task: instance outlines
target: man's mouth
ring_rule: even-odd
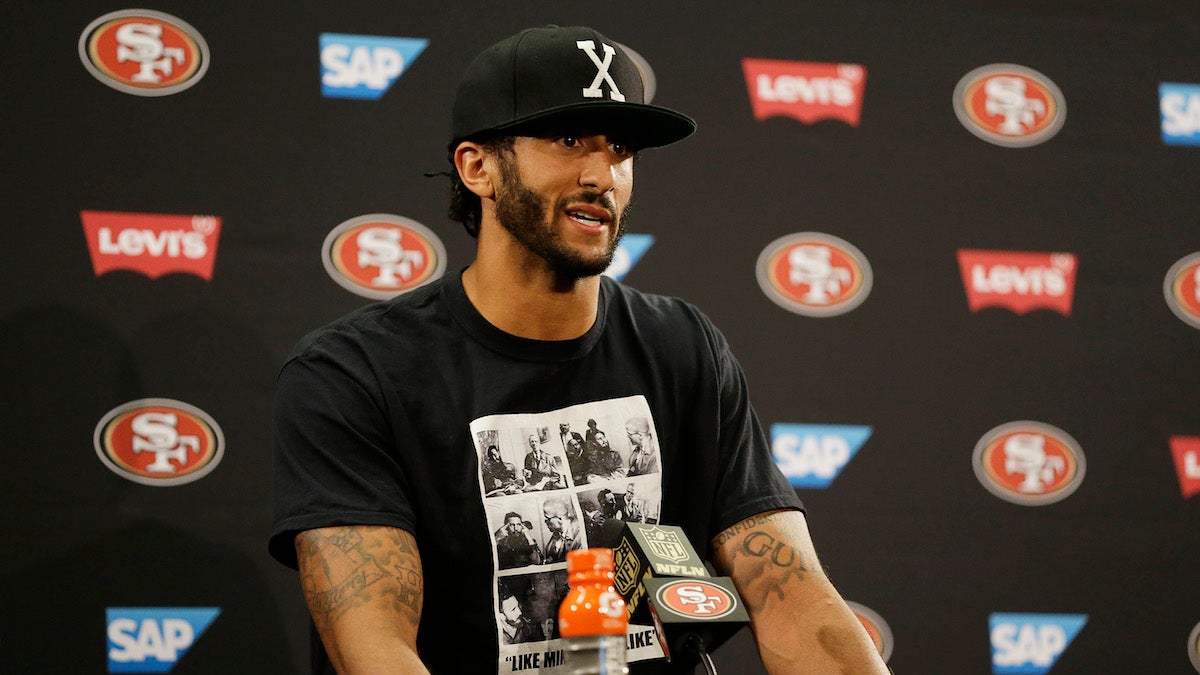
[[[573,220],[588,228],[601,228],[607,226],[612,222],[613,218],[612,214],[607,210],[601,207],[586,207],[581,207],[571,208],[566,211],[567,216]]]

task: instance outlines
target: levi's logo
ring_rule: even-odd
[[[1200,437],[1172,436],[1169,440],[1177,471],[1182,494],[1185,499],[1200,493]]]
[[[211,282],[221,223],[220,217],[209,216],[150,214],[92,211],[81,211],[81,218],[96,276],[115,270],[127,270],[141,273],[152,279],[171,273],[190,273]]]
[[[855,128],[859,125],[866,75],[865,67],[858,64],[836,64],[770,60],[743,58],[742,64],[755,119],[760,121],[773,116],[790,116],[805,124],[810,124],[823,119],[838,119]]]
[[[1077,265],[1076,256],[1069,253],[1048,253],[993,251],[961,249],[957,253],[970,311],[975,312],[990,306],[1006,307],[1019,315],[1040,308],[1053,310],[1068,317],[1071,313]]]

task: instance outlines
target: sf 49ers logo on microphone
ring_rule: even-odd
[[[1027,147],[1047,141],[1059,131],[1065,122],[1066,106],[1062,93],[1050,79],[1035,70],[1012,64],[993,64],[972,70],[960,80],[954,91],[953,104],[956,115],[967,130],[985,141],[1007,147]]]
[[[151,486],[172,486],[194,481],[210,473],[221,460],[224,448],[223,433],[213,418],[198,408],[175,400],[154,398],[133,401],[114,408],[101,419],[94,432],[95,449],[102,462],[115,473],[131,481]]]
[[[1084,455],[1078,443],[1064,431],[1044,423],[1029,421],[1018,421],[1001,425],[987,432],[977,444],[973,456],[973,464],[977,478],[986,489],[1004,500],[1027,506],[1040,506],[1060,501],[1074,492],[1082,482],[1085,471]]]
[[[787,310],[810,317],[825,317],[843,314],[855,308],[865,300],[870,291],[872,283],[872,271],[866,258],[856,247],[841,239],[827,234],[806,232],[786,236],[774,241],[763,250],[757,261],[756,274],[760,286],[769,299]]]
[[[737,607],[737,600],[729,592],[717,585],[698,579],[687,579],[666,584],[656,592],[656,605],[660,611],[664,610],[689,619],[709,620],[722,618],[732,613]]]
[[[340,224],[329,233],[324,241],[322,258],[326,270],[335,282],[350,291],[361,296],[378,300],[387,299],[416,288],[441,277],[447,265],[445,250],[441,241],[432,231],[414,220],[390,214],[370,214],[351,219]]]
[[[200,33],[181,19],[160,12],[139,9],[117,11],[101,16],[86,27],[80,37],[78,47],[80,57],[86,69],[102,83],[125,93],[151,97],[174,94],[193,86],[205,73],[209,64],[208,47]]]

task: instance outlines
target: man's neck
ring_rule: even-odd
[[[524,338],[548,341],[575,339],[587,333],[596,320],[599,300],[600,276],[595,276],[572,280],[563,280],[542,261],[518,245],[500,251],[479,247],[476,260],[463,272],[462,281],[468,299],[487,321],[504,332]]]

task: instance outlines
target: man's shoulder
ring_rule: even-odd
[[[661,341],[671,348],[693,348],[703,343],[715,349],[724,341],[719,331],[708,316],[693,303],[678,297],[641,291],[609,279],[606,283],[610,299],[609,312],[628,317],[630,325],[642,340]]]
[[[612,303],[619,308],[624,308],[636,319],[641,322],[661,322],[677,326],[681,323],[694,324],[698,327],[711,326],[711,322],[699,308],[690,302],[678,297],[642,291],[604,276],[604,283]]]
[[[304,335],[296,344],[288,361],[319,352],[355,350],[392,349],[396,343],[408,342],[411,335],[418,331],[431,329],[439,324],[437,317],[445,313],[441,298],[442,282],[439,280],[393,298],[360,307]]]

